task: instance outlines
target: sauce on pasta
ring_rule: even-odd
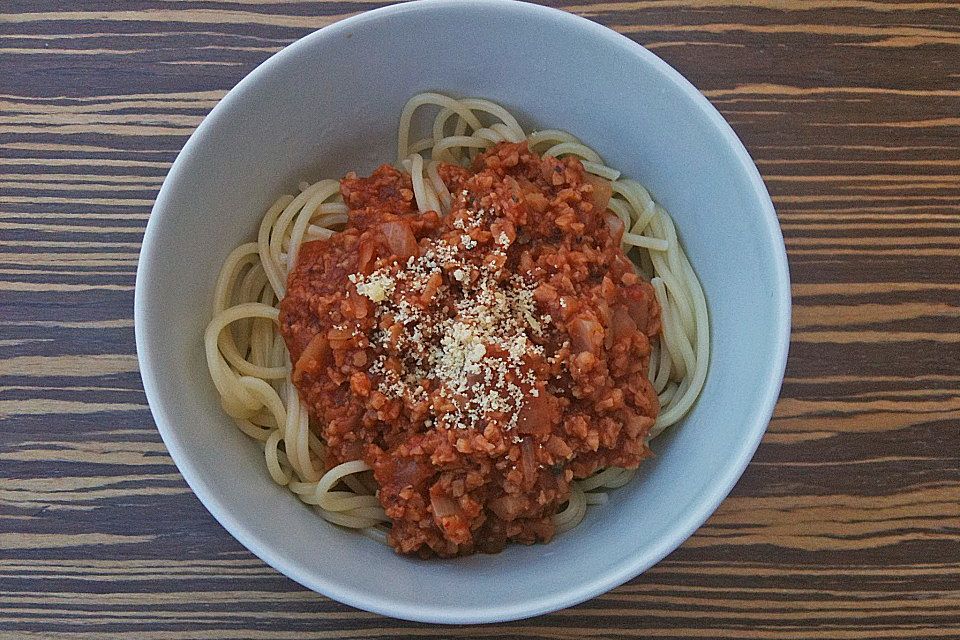
[[[448,214],[419,210],[411,176],[386,164],[364,179],[350,174],[339,183],[348,218],[342,232],[301,245],[280,305],[279,325],[293,364],[292,381],[309,413],[311,427],[326,444],[326,468],[361,459],[373,470],[379,500],[392,524],[387,540],[399,552],[443,556],[499,551],[509,542],[546,542],[555,534],[554,515],[570,497],[573,482],[606,467],[636,468],[650,452],[645,442],[659,411],[658,395],[649,377],[651,342],[661,331],[660,307],[651,284],[639,275],[621,248],[624,222],[608,210],[610,182],[586,173],[578,158],[541,157],[524,143],[501,142],[475,158],[470,167],[441,163],[436,170],[450,196]]]

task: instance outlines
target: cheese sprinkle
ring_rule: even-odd
[[[497,211],[462,209],[454,223],[457,232],[446,237],[421,242],[420,255],[382,266],[369,275],[355,274],[348,276],[358,292],[375,304],[375,316],[380,327],[371,338],[375,341],[393,341],[393,351],[406,354],[402,373],[387,365],[386,355],[378,356],[369,372],[380,379],[376,388],[387,397],[416,402],[426,398],[423,382],[438,385],[443,403],[432,406],[436,426],[449,429],[483,428],[489,420],[498,419],[506,432],[514,429],[527,396],[537,397],[540,391],[530,360],[544,357],[544,349],[531,338],[542,335],[544,327],[552,318],[538,313],[533,296],[535,286],[517,274],[507,275],[504,268],[511,239],[502,231],[495,238],[483,226]],[[437,299],[454,301],[442,306],[433,301]]]

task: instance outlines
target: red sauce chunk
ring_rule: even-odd
[[[471,169],[441,164],[440,175],[452,195],[450,214],[418,213],[410,176],[384,164],[366,179],[349,174],[340,183],[350,216],[344,232],[302,245],[281,306],[281,330],[294,364],[292,378],[310,412],[311,426],[329,447],[327,467],[361,458],[373,467],[381,502],[392,522],[388,541],[398,552],[440,557],[499,551],[509,542],[547,542],[555,533],[552,517],[570,496],[571,482],[607,466],[636,467],[650,452],[644,441],[659,411],[658,398],[647,377],[651,340],[660,332],[660,310],[650,284],[637,275],[619,245],[624,225],[605,208],[611,191],[608,182],[586,174],[579,160],[539,157],[523,144],[501,143],[478,157]]]

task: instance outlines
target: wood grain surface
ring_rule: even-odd
[[[755,158],[777,206],[789,253],[795,306],[791,353],[781,399],[763,444],[732,495],[689,541],[654,568],[621,588],[575,608],[518,623],[454,628],[400,622],[346,607],[303,589],[256,559],[222,529],[188,489],[159,439],[142,391],[134,349],[132,302],[139,242],[161,180],[189,134],[230,87],[268,56],[314,29],[382,3],[284,0],[1,0],[0,14],[0,638],[286,639],[341,638],[720,638],[803,639],[960,638],[960,3],[939,1],[821,0],[650,0],[556,5],[615,28],[653,50],[695,83],[729,120]]]

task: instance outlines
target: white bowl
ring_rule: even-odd
[[[735,484],[754,452],[769,421],[782,379],[788,346],[790,309],[789,279],[783,241],[773,207],[756,168],[731,128],[697,90],[664,62],[632,41],[592,22],[556,10],[501,0],[431,0],[370,11],[313,33],[270,58],[235,87],[209,115],[187,143],[163,184],[146,231],[137,274],[135,310],[137,347],[145,390],[161,435],[184,477],[210,512],[248,549],[294,580],[329,597],[363,609],[410,620],[450,623],[504,621],[544,613],[584,601],[631,579],[675,549],[705,521]],[[629,485],[616,491],[608,504],[591,508],[583,524],[546,545],[512,546],[500,554],[427,561],[400,556],[373,540],[329,524],[268,478],[260,445],[241,434],[221,410],[205,364],[201,335],[210,317],[215,277],[229,250],[252,237],[265,210],[279,194],[293,192],[300,180],[340,176],[348,170],[368,171],[394,158],[397,120],[405,100],[424,89],[489,98],[504,105],[532,126],[567,129],[598,151],[610,165],[643,182],[672,215],[706,293],[712,324],[711,366],[700,400],[686,419],[654,443],[656,454]]]

